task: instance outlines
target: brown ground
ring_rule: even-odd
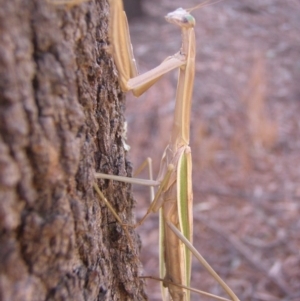
[[[300,19],[300,0],[225,0],[219,3],[192,12],[196,19],[197,57],[191,128],[191,145],[193,157],[194,219],[194,245],[226,281],[242,300],[300,300],[300,168]],[[175,72],[166,76],[141,98],[128,100],[127,109],[129,142],[131,146],[130,157],[136,167],[148,156],[153,157],[155,174],[158,170],[160,158],[168,141],[173,114],[175,90],[177,77]],[[151,0],[144,2],[147,15],[130,23],[135,54],[141,72],[147,71],[168,56],[178,51],[180,46],[180,34],[178,29],[166,23],[163,16],[179,6],[194,7],[198,1]],[[142,241],[142,257],[145,275],[158,275],[158,249],[157,244],[158,218],[153,214],[139,230]],[[225,296],[222,291],[198,263],[194,261],[192,278],[194,287]],[[137,220],[145,212],[147,205],[145,199],[149,196],[137,187],[135,193],[137,201]],[[148,293],[151,300],[161,300],[158,283],[148,282]],[[200,300],[199,296],[195,295],[192,300]]]

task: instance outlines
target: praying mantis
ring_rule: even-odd
[[[194,32],[195,20],[189,11],[180,8],[170,13],[166,17],[167,21],[180,27],[182,35],[182,46],[179,52],[163,61],[159,66],[139,76],[138,74],[132,50],[126,16],[123,10],[122,0],[110,0],[111,9],[110,34],[113,55],[119,75],[120,86],[124,92],[132,91],[135,96],[139,96],[148,89],[166,73],[174,69],[179,69],[178,83],[176,95],[176,102],[173,126],[170,141],[165,150],[161,160],[160,170],[156,181],[128,178],[96,173],[96,178],[108,179],[159,187],[146,214],[135,226],[140,225],[150,213],[160,211],[160,276],[162,283],[162,300],[170,300],[169,295],[173,301],[190,301],[191,256],[191,252],[224,289],[233,301],[239,300],[235,294],[210,266],[192,244],[193,221],[192,214],[192,165],[191,150],[189,146],[190,132],[190,116],[195,68],[195,36]],[[95,183],[95,189],[100,197],[108,206],[118,221],[122,224],[122,222]],[[221,300],[229,300],[200,291],[199,292]]]

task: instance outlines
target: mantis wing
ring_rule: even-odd
[[[191,159],[191,152],[189,146],[183,146],[178,151],[173,158],[172,162],[176,167],[173,173],[174,177],[171,176],[170,182],[165,186],[164,203],[160,211],[160,277],[165,280],[161,287],[162,291],[163,300],[168,300],[167,296],[171,290],[172,297],[177,296],[182,300],[189,300],[190,291],[171,283],[179,283],[186,287],[190,287],[191,269],[191,253],[188,247],[180,241],[178,236],[168,225],[168,223],[176,224],[177,231],[189,241],[192,241],[192,198],[191,171],[192,164]],[[167,161],[164,156],[162,163]],[[166,151],[168,154],[168,147]]]

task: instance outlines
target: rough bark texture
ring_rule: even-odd
[[[139,263],[137,249],[132,249],[122,229],[92,188],[95,170],[122,175],[131,175],[131,170],[123,146],[124,124],[124,99],[118,87],[117,77],[109,51],[107,37],[109,10],[107,1],[102,0],[71,6],[50,4],[41,0],[2,0],[0,4],[0,98],[0,300],[6,301],[31,300],[144,300],[143,283],[138,277]],[[123,220],[132,223],[132,212],[133,202],[128,185],[102,181],[101,188]],[[135,233],[131,233],[133,242],[137,244],[138,240]]]

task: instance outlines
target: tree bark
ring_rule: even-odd
[[[91,1],[72,6],[51,4],[43,0],[2,0],[0,4],[0,187],[0,301],[33,300],[146,300],[142,281],[139,277],[138,238],[134,232],[130,231],[134,246],[130,246],[122,228],[93,190],[94,176],[95,171],[130,176],[132,171],[124,149],[124,98],[119,88],[116,71],[109,50],[107,35],[109,8],[106,0]],[[129,185],[110,181],[101,181],[101,188],[125,223],[133,223],[132,211],[133,203]]]

